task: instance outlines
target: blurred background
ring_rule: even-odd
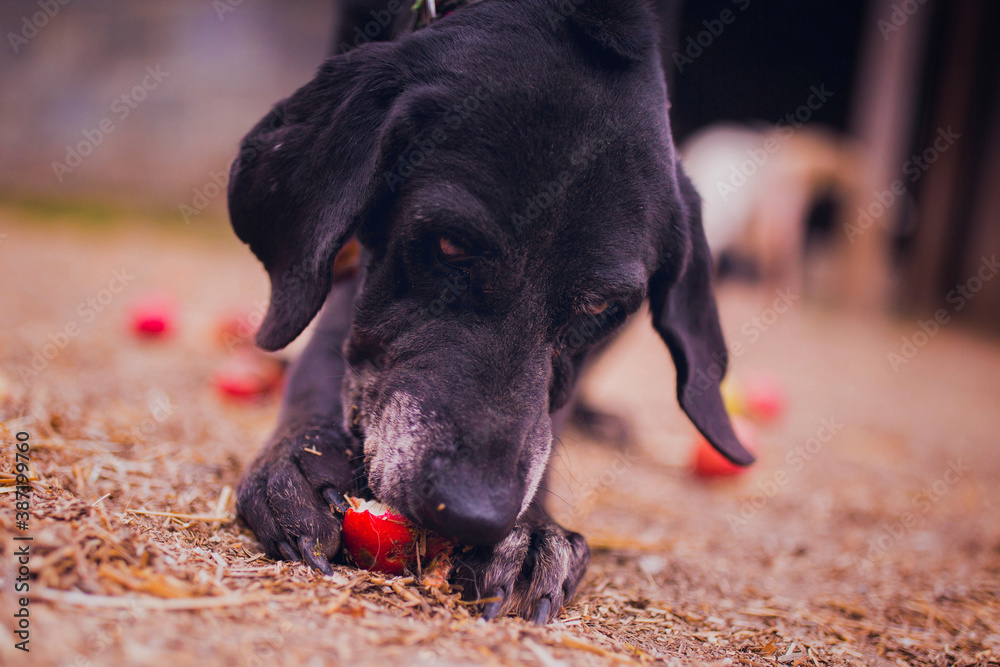
[[[801,286],[812,298],[927,315],[946,305],[949,292],[979,271],[983,258],[1000,247],[1000,45],[995,38],[1000,6],[987,0],[851,0],[810,3],[715,0],[687,3],[665,0],[664,67],[671,85],[675,134],[706,203],[706,226],[724,275]],[[225,213],[222,183],[239,138],[276,101],[304,83],[332,48],[333,11],[329,0],[177,0],[144,4],[115,0],[9,0],[0,6],[5,45],[0,50],[0,72],[5,92],[0,101],[0,203],[42,213],[75,209],[97,218],[122,206],[147,210],[169,225],[219,224]],[[955,317],[984,330],[1000,331],[1000,281],[990,281]]]

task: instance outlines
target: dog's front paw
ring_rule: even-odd
[[[341,548],[341,520],[331,509],[346,510],[343,493],[348,490],[353,476],[348,457],[347,437],[338,427],[302,429],[277,439],[267,446],[244,473],[237,490],[237,512],[254,532],[269,556],[276,559],[302,560],[325,574],[332,574],[331,560]]]
[[[490,620],[502,614],[514,614],[542,625],[553,619],[563,604],[572,597],[585,572],[590,560],[589,546],[580,534],[566,530],[544,515],[541,509],[532,507],[504,540],[493,546],[473,549],[457,557],[453,581],[463,586],[463,597],[472,600],[490,600],[483,605],[483,618]]]

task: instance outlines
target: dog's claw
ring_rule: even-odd
[[[304,561],[315,569],[328,576],[332,575],[333,571],[332,567],[327,559],[321,555],[317,555],[316,550],[316,543],[313,538],[305,536],[300,536],[298,543],[299,549]]]
[[[551,600],[547,597],[543,597],[539,602],[533,619],[535,624],[542,625],[548,623],[551,609]]]
[[[324,499],[339,513],[344,514],[351,508],[342,495],[332,488],[327,488],[322,494]]]
[[[501,588],[497,588],[491,597],[500,598],[490,602],[485,605],[482,618],[487,621],[490,621],[497,617],[502,607],[505,596],[505,591]]]
[[[282,542],[278,544],[278,548],[284,559],[289,561],[296,562],[301,561],[301,558],[293,546],[287,542]]]
[[[337,499],[336,487],[344,491],[352,487],[348,482],[352,473],[344,457],[339,455],[347,440],[341,429],[335,425],[305,426],[300,424],[289,428],[286,434],[269,442],[245,472],[237,488],[237,513],[254,532],[269,557],[279,560],[302,561],[327,576],[334,571],[329,562],[340,550],[343,515],[331,511],[330,501]]]
[[[547,624],[555,617],[565,601],[572,598],[589,561],[589,550],[582,536],[559,526],[540,510],[534,509],[506,538],[491,547],[467,550],[456,557],[453,582],[462,586],[467,599],[474,600],[473,594],[482,600],[482,618],[488,621],[506,613],[517,616],[528,622]],[[487,598],[486,591],[493,591]]]

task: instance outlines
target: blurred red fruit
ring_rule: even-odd
[[[765,378],[759,378],[746,383],[744,399],[747,411],[751,417],[762,422],[773,422],[778,420],[784,415],[787,405],[787,399],[783,388],[776,380]]]
[[[748,469],[732,463],[714,449],[711,445],[702,435],[697,433],[693,455],[692,470],[696,476],[707,478],[736,476],[745,473]],[[754,455],[759,454],[759,448],[756,438],[756,434],[752,424],[740,417],[734,416],[732,420],[735,432],[741,443]]]
[[[174,327],[175,311],[173,301],[169,296],[161,294],[150,294],[139,299],[131,305],[129,313],[130,327],[134,335],[145,338],[151,338],[162,337],[171,333]]]
[[[417,567],[417,551],[422,530],[404,517],[393,512],[383,503],[350,498],[352,508],[346,512],[342,526],[343,545],[357,566],[363,569],[388,575],[397,576],[408,570],[415,571]],[[425,565],[451,546],[446,539],[427,533],[425,540],[426,549],[420,561]]]
[[[255,351],[236,354],[217,371],[213,379],[216,390],[225,398],[244,400],[258,400],[271,394],[280,388],[284,373],[285,364],[275,359],[267,357]]]

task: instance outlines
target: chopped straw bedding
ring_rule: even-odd
[[[854,318],[802,302],[752,342],[740,329],[772,301],[774,295],[730,287],[721,297],[728,337],[748,343],[735,373],[768,372],[782,379],[791,398],[790,413],[780,425],[760,431],[764,456],[756,470],[734,481],[699,483],[686,470],[692,431],[673,404],[671,361],[640,316],[597,367],[584,386],[594,402],[630,419],[634,444],[624,451],[571,430],[561,439],[553,463],[552,514],[590,538],[594,561],[578,595],[547,628],[510,619],[486,623],[447,586],[427,586],[418,575],[389,579],[338,565],[332,578],[263,556],[251,533],[235,520],[233,488],[276,417],[277,399],[242,404],[223,401],[211,390],[211,373],[231,353],[212,342],[212,321],[223,313],[257,309],[267,286],[249,254],[224,235],[185,237],[144,229],[106,233],[35,228],[0,219],[7,236],[1,246],[0,410],[3,472],[0,476],[0,577],[5,621],[0,626],[0,661],[4,664],[253,664],[361,664],[1000,665],[1000,465],[996,451],[1000,398],[1000,347],[957,329],[945,331],[896,374],[884,359],[912,325]],[[79,318],[77,308],[123,266],[135,279],[25,386],[18,373],[52,332]],[[134,341],[122,325],[129,300],[158,287],[170,289],[180,305],[178,333],[162,342]],[[14,535],[31,534],[31,654],[14,650]],[[27,534],[14,527],[14,433],[31,433],[31,517]],[[811,441],[824,417],[840,425],[828,442]]]

